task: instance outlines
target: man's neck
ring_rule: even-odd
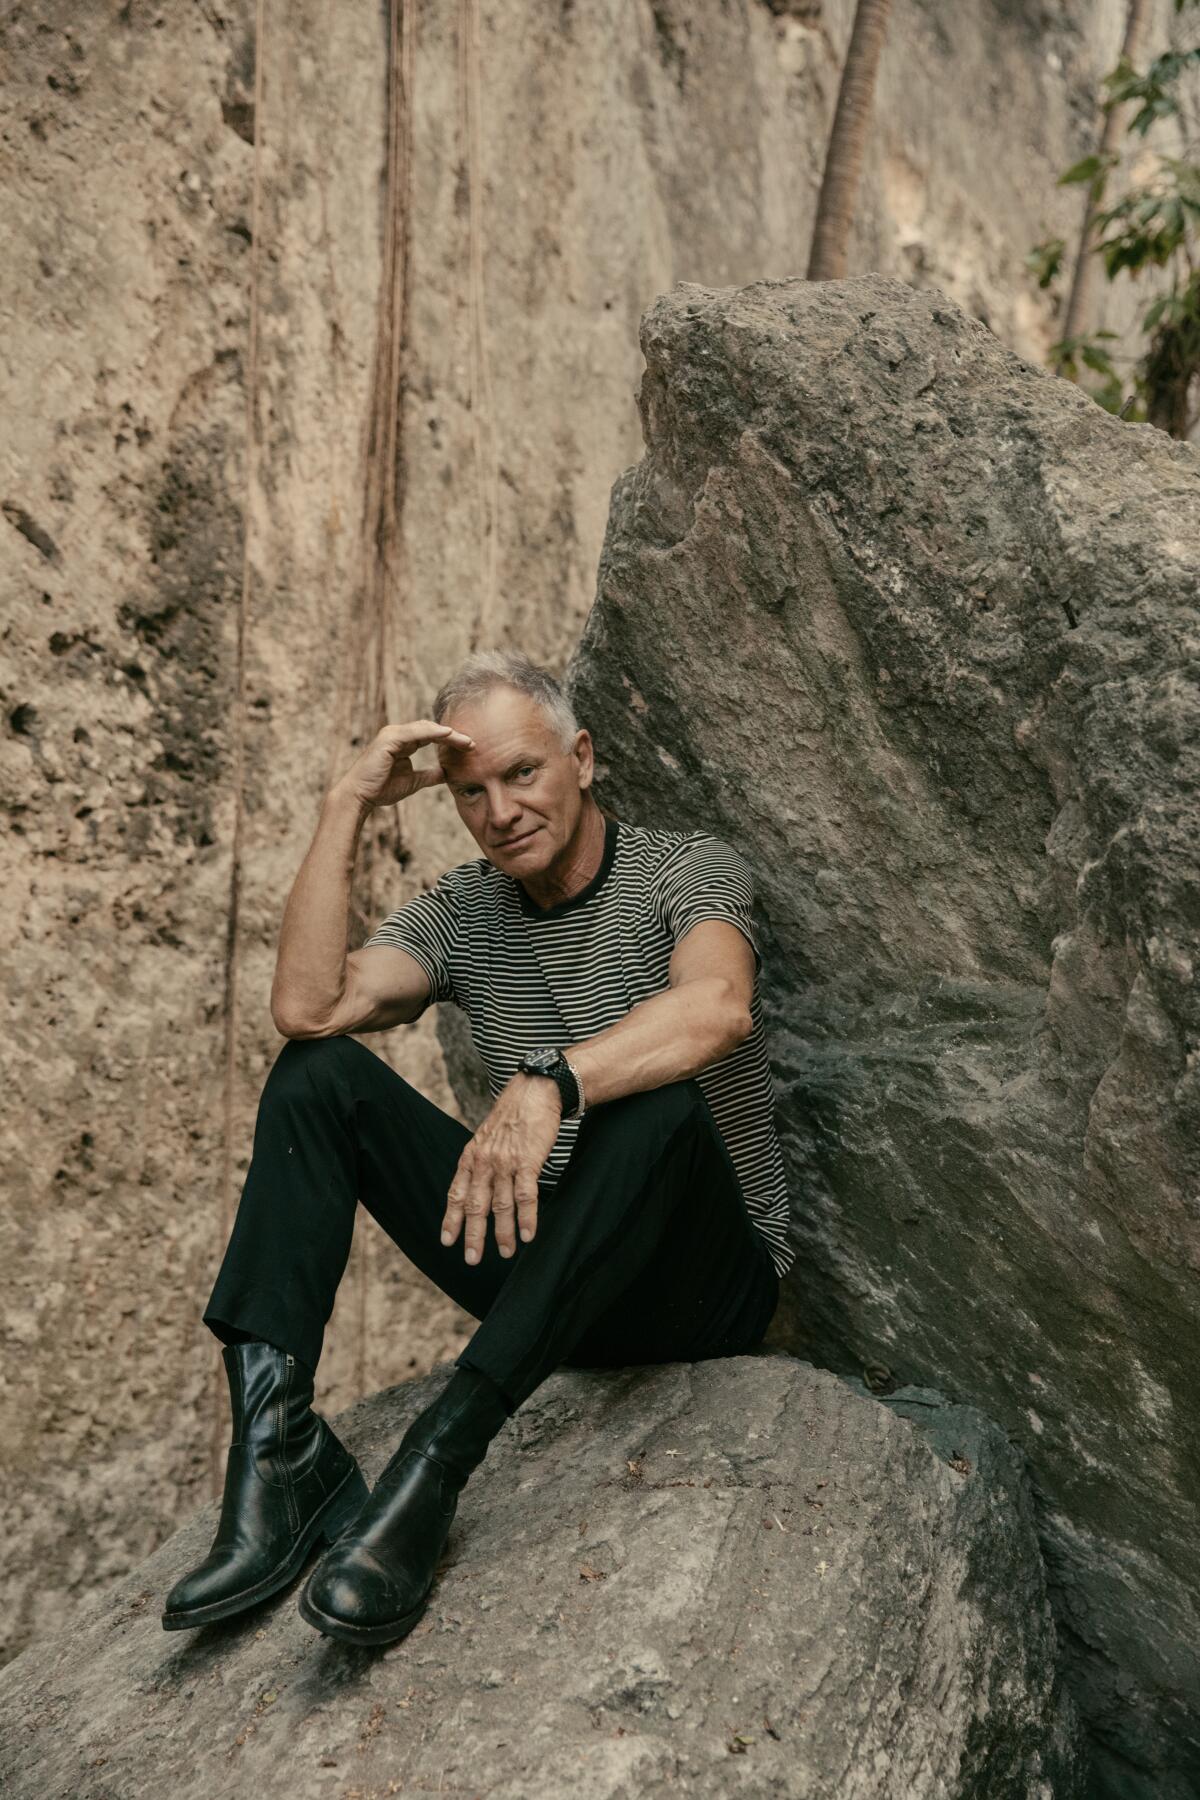
[[[598,873],[605,849],[606,837],[606,818],[594,801],[585,806],[577,829],[554,864],[530,880],[522,880],[521,884],[535,905],[545,910],[579,893]]]

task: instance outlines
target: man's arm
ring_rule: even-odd
[[[375,806],[401,803],[422,789],[445,781],[441,765],[416,769],[411,754],[424,744],[445,742],[464,749],[474,742],[468,735],[444,723],[423,719],[382,727],[364,753],[325,797],[316,833],[286,903],[271,997],[271,1013],[278,1030],[287,1037],[322,1037],[391,1027],[417,1018],[428,1003],[432,987],[421,965],[398,946],[374,946],[347,954],[349,901],[358,841],[365,818]]]
[[[670,988],[635,1006],[617,1023],[576,1046],[561,1046],[583,1080],[586,1107],[694,1075],[732,1050],[751,1033],[755,951],[738,927],[728,920],[699,920],[678,940],[669,965]],[[443,1245],[454,1243],[465,1220],[464,1255],[469,1264],[482,1257],[488,1211],[495,1213],[497,1246],[505,1258],[515,1251],[514,1216],[526,1241],[537,1232],[538,1176],[561,1128],[561,1101],[557,1085],[543,1076],[517,1072],[505,1086],[465,1148],[449,1190],[441,1237]]]
[[[736,925],[725,920],[707,919],[696,923],[676,945],[669,964],[669,988],[638,1004],[612,1026],[574,1046],[563,1046],[564,1055],[579,1071],[583,1083],[586,1107],[691,1076],[728,1054],[750,1034],[755,968],[754,949]],[[531,1076],[527,1080],[543,1081],[545,1077]]]
[[[271,998],[271,1014],[277,1029],[286,1037],[313,1038],[385,1029],[417,1019],[430,1002],[429,978],[416,960],[398,947],[383,946],[347,953],[348,918],[352,878],[362,826],[371,808],[352,794],[334,788],[326,798],[312,844],[300,868],[285,907]]]

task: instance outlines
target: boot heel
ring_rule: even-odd
[[[317,1536],[327,1544],[332,1544],[353,1522],[368,1497],[369,1490],[361,1471],[355,1468],[338,1491],[328,1516],[323,1522]]]

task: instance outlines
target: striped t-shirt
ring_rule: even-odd
[[[774,1087],[765,1041],[758,975],[763,964],[752,919],[754,892],[750,868],[740,853],[711,833],[645,829],[607,816],[604,852],[597,873],[579,892],[543,910],[518,880],[481,857],[452,868],[383,921],[363,946],[392,945],[409,952],[432,983],[430,1002],[452,1002],[465,1011],[494,1099],[512,1077],[525,1052],[582,1042],[617,1022],[635,1005],[669,987],[669,961],[676,943],[701,919],[728,919],[740,929],[755,951],[752,1033],[732,1051],[696,1074],[737,1173],[749,1215],[766,1240],[772,1264],[782,1276],[796,1255],[788,1240],[789,1193],[774,1117]],[[567,1163],[581,1119],[565,1117],[538,1181],[552,1188]]]

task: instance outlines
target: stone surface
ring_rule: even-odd
[[[649,308],[642,327],[645,457],[616,483],[594,607],[568,677],[576,709],[601,746],[600,799],[639,824],[717,830],[742,850],[755,870],[765,949],[764,991],[799,1249],[772,1338],[843,1370],[873,1365],[979,1405],[1027,1449],[1075,1687],[1111,1756],[1097,1793],[1189,1797],[1200,1791],[1197,1463],[1200,1224],[1200,454],[1149,427],[1124,424],[1006,348],[949,300],[876,275],[837,283],[763,282],[735,292],[681,284]]]
[[[557,1371],[515,1413],[464,1490],[430,1607],[409,1637],[383,1650],[355,1651],[310,1630],[289,1595],[198,1634],[164,1634],[158,1616],[166,1587],[208,1549],[217,1512],[210,1504],[108,1594],[82,1607],[70,1632],[28,1649],[0,1673],[0,1784],[9,1800],[131,1800],[150,1791],[188,1799],[435,1792],[553,1800],[568,1792],[590,1796],[768,1794],[811,1800],[1071,1800],[1086,1793],[1073,1706],[1055,1674],[1056,1646],[1021,1455],[984,1416],[914,1389],[886,1400],[783,1353],[616,1371]],[[335,1422],[373,1481],[408,1421],[446,1379],[442,1369],[356,1405]]]
[[[199,1322],[249,1159],[255,1102],[278,1043],[266,1008],[280,914],[327,785],[381,720],[424,714],[441,679],[476,644],[514,642],[561,670],[591,601],[611,482],[637,455],[638,316],[677,277],[736,283],[801,268],[853,0],[801,6],[686,3],[360,5],[16,1],[2,11],[4,422],[0,451],[0,897],[6,1030],[0,1034],[0,1133],[7,1175],[0,1230],[3,1483],[0,1657],[69,1621],[75,1601],[119,1577],[220,1486],[226,1395],[215,1344]],[[1021,255],[1046,230],[1074,231],[1079,197],[1053,177],[1090,146],[1096,80],[1119,43],[1125,0],[1069,0],[1052,8],[900,8],[883,64],[853,260],[946,288],[1026,354],[1041,356],[1057,332],[1049,298],[1022,273]],[[318,1395],[338,1406],[456,1352],[471,1326],[367,1222],[362,1221],[318,1376]],[[428,794],[370,835],[351,917],[356,935],[474,849],[445,795]],[[448,1110],[456,1105],[430,1016],[372,1045]],[[1129,306],[1105,289],[1106,323],[1124,330]]]

